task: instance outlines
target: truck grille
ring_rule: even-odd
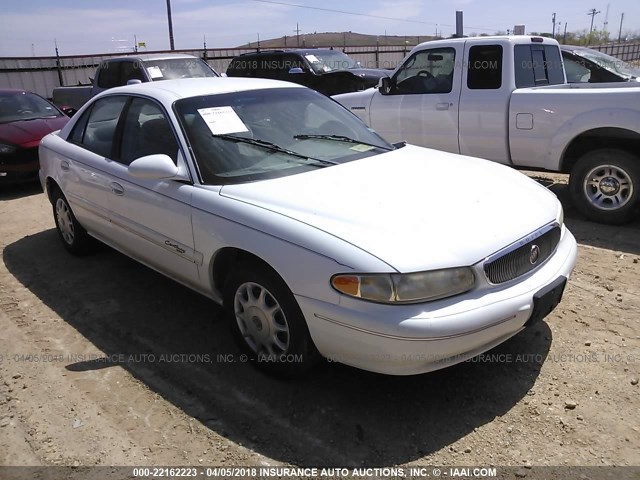
[[[501,252],[489,258],[483,267],[488,280],[493,284],[499,284],[512,280],[533,270],[541,266],[554,252],[559,242],[560,238],[561,230],[559,226],[555,225],[549,229],[542,230],[542,234],[522,245],[515,248],[509,247],[503,253]]]

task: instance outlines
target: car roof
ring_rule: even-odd
[[[156,98],[167,103],[171,103],[177,99],[205,95],[211,95],[256,90],[278,88],[307,88],[290,82],[255,78],[215,77],[217,78],[193,78],[148,82],[109,89],[99,96],[103,97],[107,94],[139,94]]]
[[[290,49],[276,49],[262,50],[258,52],[250,52],[244,53],[238,56],[243,56],[258,55],[280,53],[295,53],[304,55],[305,54],[309,54],[321,52],[331,52],[331,51],[343,53],[340,49],[322,48],[292,48]]]
[[[12,93],[16,94],[21,93],[34,93],[27,90],[21,89],[5,88],[1,88],[0,91],[0,93],[4,93],[7,94]]]
[[[155,54],[135,54],[116,57],[105,59],[105,61],[118,61],[135,59],[143,61],[163,60],[180,59],[185,59],[183,58],[191,59],[198,58],[191,55],[186,54],[166,53],[157,53]]]

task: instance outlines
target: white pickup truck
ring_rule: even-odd
[[[527,36],[452,39],[422,43],[413,49],[389,78],[382,78],[378,86],[364,91],[333,96],[390,142],[402,141],[445,151],[480,157],[516,167],[570,173],[570,190],[576,207],[591,220],[618,225],[630,221],[640,209],[640,88],[633,83],[599,84],[567,84],[559,46],[556,40]],[[443,178],[433,171],[433,178],[425,179],[425,189],[432,182],[450,182],[452,195],[456,194],[456,178]]]
[[[111,58],[101,61],[95,73],[90,85],[68,86],[53,88],[53,101],[56,105],[70,108],[75,112],[91,98],[104,90],[133,83],[138,83],[171,79],[210,77],[216,77],[220,76],[208,64],[199,58],[185,54],[152,54],[132,55]]]

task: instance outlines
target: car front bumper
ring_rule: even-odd
[[[569,278],[577,257],[577,246],[573,235],[566,229],[554,255],[539,269],[500,288],[481,289],[440,301],[417,305],[382,305],[346,298],[338,305],[301,296],[295,296],[306,318],[313,341],[320,352],[328,360],[342,363],[366,370],[393,375],[410,375],[432,371],[462,362],[493,348],[521,331],[529,320],[540,320],[556,303],[534,301],[534,297],[551,289],[544,287],[557,286],[552,294],[557,302],[562,294],[562,277]],[[535,302],[538,306],[536,318],[532,318]]]
[[[28,181],[34,180],[38,178],[39,163],[38,154],[38,147],[34,148],[19,148],[15,154],[0,156],[0,183],[10,183]]]

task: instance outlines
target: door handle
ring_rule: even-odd
[[[119,184],[115,182],[113,182],[109,184],[111,191],[116,195],[120,195],[118,196],[124,195],[124,188]]]
[[[60,165],[61,170],[65,171],[69,171],[70,169],[70,165],[68,161],[64,160],[63,160]]]
[[[447,110],[454,104],[448,103],[437,103],[436,105],[436,109],[439,110]]]

